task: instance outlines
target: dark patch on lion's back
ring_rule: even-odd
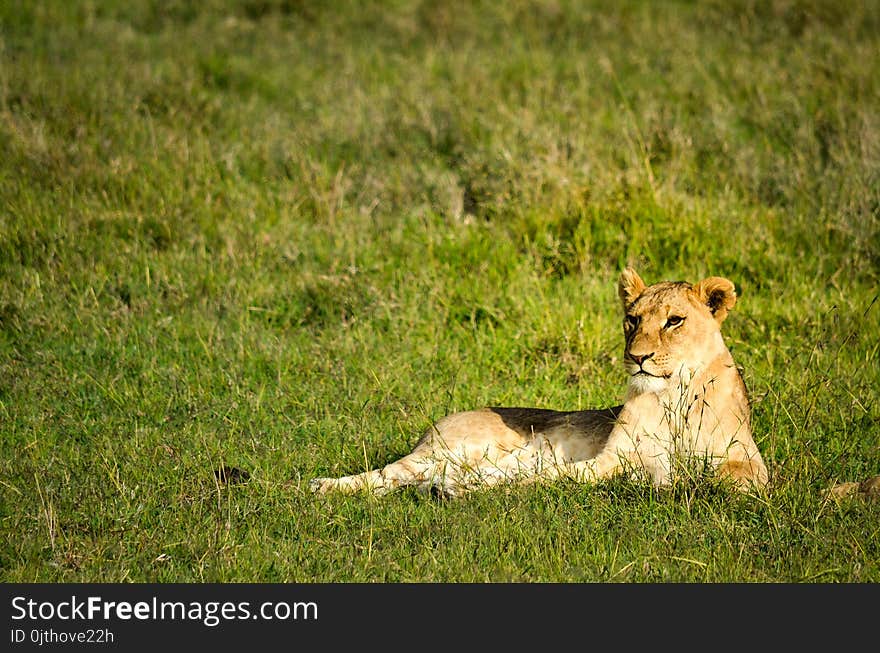
[[[548,409],[507,407],[491,407],[487,409],[498,415],[507,427],[525,437],[530,437],[536,434],[564,426],[569,425],[579,430],[590,431],[597,428],[606,427],[611,428],[618,416],[622,406],[617,406],[608,409],[573,411],[557,411]]]

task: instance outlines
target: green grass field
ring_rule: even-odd
[[[289,0],[36,2],[0,2],[0,574],[3,581],[349,581],[880,582],[880,500],[829,501],[824,489],[880,471],[880,3],[828,1],[598,2],[304,2]],[[616,277],[628,262],[649,282],[721,275],[735,281],[741,299],[723,330],[752,395],[755,436],[773,477],[766,497],[733,496],[707,479],[661,491],[627,480],[500,488],[445,502],[408,491],[383,498],[311,496],[309,478],[358,472],[405,454],[433,419],[482,404],[575,409],[617,404],[626,389]],[[214,473],[223,464],[249,472],[247,483],[219,484]]]

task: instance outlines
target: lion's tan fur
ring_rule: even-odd
[[[684,282],[663,282],[649,286],[629,267],[620,276],[618,290],[624,312],[624,365],[631,378],[624,405],[610,409],[566,412],[515,408],[489,408],[452,414],[441,419],[424,434],[410,454],[382,468],[340,478],[314,478],[310,487],[318,492],[369,490],[380,495],[405,485],[434,488],[450,496],[504,482],[529,482],[564,477],[590,483],[622,472],[646,475],[658,485],[666,484],[692,461],[714,468],[744,490],[765,485],[769,475],[751,433],[748,400],[743,382],[719,329],[737,299],[732,282],[713,276],[694,285]]]

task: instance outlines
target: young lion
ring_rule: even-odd
[[[379,469],[340,478],[316,478],[309,487],[316,492],[369,490],[378,496],[407,485],[436,489],[448,496],[504,482],[524,482],[565,477],[591,483],[625,471],[648,475],[657,486],[671,482],[677,462],[697,459],[729,478],[742,490],[767,484],[768,472],[751,434],[748,402],[743,382],[719,329],[736,300],[734,285],[724,278],[710,277],[694,285],[686,282],[662,282],[648,287],[634,270],[626,268],[620,276],[618,289],[624,312],[624,365],[630,377],[625,404],[608,409],[565,412],[533,408],[489,408],[452,414],[441,419],[422,436],[411,453]]]

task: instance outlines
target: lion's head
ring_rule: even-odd
[[[659,392],[688,382],[698,370],[722,355],[730,356],[720,334],[720,326],[736,301],[735,285],[725,278],[710,277],[693,285],[687,282],[664,282],[647,286],[633,269],[627,268],[621,273],[618,289],[624,312],[624,331],[625,339],[624,364],[630,376],[630,393]]]

